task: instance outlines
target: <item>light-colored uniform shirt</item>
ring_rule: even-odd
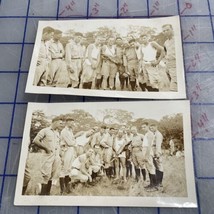
[[[38,141],[37,140],[43,143],[45,147],[53,152],[56,150],[58,150],[60,146],[59,145],[60,139],[59,132],[55,130],[54,130],[50,127],[46,127],[48,128],[45,128],[40,131],[39,132],[34,139],[34,141]]]
[[[50,45],[49,49],[51,54],[51,58],[54,59],[58,59],[63,58],[64,54],[64,48],[60,41],[53,41]]]
[[[168,60],[176,60],[175,44],[175,41],[173,36],[169,41],[169,39],[165,41],[164,45],[167,51],[166,54],[165,58]]]
[[[132,136],[132,144],[131,142],[132,148],[142,148],[143,144],[144,135],[137,133],[137,134]]]
[[[86,163],[88,159],[86,155],[87,154],[83,154],[79,156],[73,161],[72,166],[72,167],[80,170],[81,168],[81,167],[85,166]]]
[[[61,132],[61,146],[69,147],[77,145],[76,144],[76,142],[72,129],[67,127],[67,125]]]
[[[152,143],[154,154],[155,155],[156,155],[160,156],[162,153],[161,147],[163,140],[163,135],[157,130],[154,134],[153,145]]]

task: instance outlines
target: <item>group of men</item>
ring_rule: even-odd
[[[157,191],[162,187],[163,171],[162,156],[161,147],[163,139],[162,135],[158,130],[156,124],[149,124],[145,121],[141,126],[141,131],[143,134],[139,134],[137,127],[133,126],[128,128],[123,125],[118,128],[102,126],[92,128],[86,131],[82,131],[74,133],[75,122],[71,117],[67,117],[64,121],[61,117],[55,117],[50,126],[39,131],[34,139],[32,143],[40,148],[44,152],[41,157],[42,161],[40,170],[41,178],[39,185],[41,189],[40,195],[50,195],[53,180],[59,180],[61,194],[70,193],[74,184],[80,182],[88,185],[95,184],[99,181],[106,179],[116,182],[126,183],[128,178],[134,178],[137,182],[142,181],[146,185],[145,181],[149,180],[150,184],[144,187],[146,191],[150,192]],[[25,194],[28,184],[32,177],[34,169],[29,169],[28,165],[26,165],[23,187],[23,194]]]
[[[176,57],[175,54],[175,42],[172,25],[168,24],[162,26],[163,33],[166,39],[163,47],[154,41],[151,41],[151,37],[147,34],[142,34],[138,39],[127,35],[127,38],[115,37],[104,38],[99,35],[95,36],[93,43],[87,45],[79,34],[73,36],[64,47],[60,41],[62,37],[62,32],[58,30],[45,30],[44,28],[35,72],[33,85],[38,86],[65,87],[88,89],[116,90],[145,91],[160,91],[161,80],[162,82],[160,71],[164,67],[166,77],[169,84],[169,91],[177,91]]]

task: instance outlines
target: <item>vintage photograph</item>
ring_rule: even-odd
[[[88,206],[141,206],[184,207],[197,207],[196,199],[192,155],[190,115],[190,108],[189,101],[171,101],[167,102],[159,101],[145,102],[118,102],[80,103],[51,104],[29,103],[27,112],[16,188],[15,205],[58,205],[75,206],[79,205]]]
[[[117,97],[134,98],[159,98],[163,99],[180,98],[186,98],[184,72],[180,25],[180,21],[178,16],[173,17],[146,19],[110,19],[55,21],[40,21],[31,62],[26,90],[26,92],[31,93],[64,94],[92,96]]]

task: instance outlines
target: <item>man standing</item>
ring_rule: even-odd
[[[53,42],[51,43],[49,48],[51,57],[50,70],[48,76],[48,85],[55,86],[56,86],[57,82],[63,67],[63,59],[65,52],[64,53],[64,48],[60,40],[62,36],[62,32],[59,30],[55,30],[54,33]]]
[[[73,132],[74,122],[73,118],[69,117],[67,117],[65,121],[66,121],[66,125],[64,129],[62,130],[61,135],[61,140],[62,166],[62,170],[60,178],[60,183],[61,195],[64,191],[64,186],[68,194],[70,192],[69,185],[70,179],[69,175],[71,170],[71,167],[72,163],[77,156],[76,147],[76,141]]]
[[[99,88],[101,84],[101,63],[100,54],[101,50],[100,43],[100,39],[98,36],[95,40],[95,43],[91,44],[87,47],[85,58],[85,60],[83,64],[83,72],[81,78],[81,84],[82,82],[83,89],[91,89],[92,85],[92,83],[94,80],[95,78],[95,83],[96,89],[100,89]]]
[[[136,91],[136,86],[138,74],[138,60],[135,45],[135,39],[131,39],[129,42],[129,48],[128,46],[125,50],[124,57],[124,64],[126,71],[130,76],[129,78],[130,80],[131,89],[132,91]]]
[[[59,176],[59,173],[61,169],[61,162],[59,154],[60,147],[59,142],[60,141],[59,134],[63,127],[63,122],[61,118],[59,117],[55,117],[52,121],[51,126],[43,129],[37,134],[33,141],[33,143],[46,152],[46,154],[44,154],[44,159],[41,168],[41,172],[43,179],[41,183],[41,191],[40,195],[50,195],[50,193],[52,182],[52,178],[55,178]]]
[[[109,132],[109,133],[105,135],[105,136],[100,142],[100,144],[103,148],[103,158],[104,166],[106,173],[107,177],[111,178],[113,173],[113,163],[111,162],[112,160],[113,154],[113,150],[112,148],[114,140],[114,133],[115,131],[113,127],[110,127]]]
[[[133,126],[132,128],[131,126],[131,133],[133,134],[132,138],[131,147],[132,160],[134,164],[136,176],[136,181],[138,182],[140,179],[140,175],[142,171],[143,178],[145,182],[146,178],[146,175],[144,159],[143,154],[143,142],[144,136],[141,134],[137,132],[137,127]]]
[[[139,83],[142,90],[145,91],[146,88],[149,91],[159,91],[159,83],[160,81],[159,72],[156,66],[160,63],[160,61],[163,57],[164,53],[164,49],[160,45],[153,41],[149,42],[150,37],[146,34],[144,34],[140,36],[139,42],[141,43],[140,50],[141,57],[140,61],[142,69],[140,75],[139,73],[139,78],[141,77],[143,80],[142,81],[139,79]],[[159,53],[159,57],[157,59],[157,53]]]
[[[166,37],[167,39],[164,44],[164,45],[166,52],[165,59],[169,77],[170,79],[170,91],[177,91],[177,81],[176,64],[176,57],[175,46],[175,42],[173,30],[172,25],[168,24],[162,26],[163,33]]]
[[[145,133],[144,138],[143,144],[144,146],[144,155],[146,169],[148,170],[149,174],[150,184],[144,188],[146,188],[146,191],[151,192],[156,191],[159,189],[155,186],[157,186],[156,177],[156,173],[155,166],[153,161],[154,157],[153,148],[154,134],[149,128],[149,124],[146,122],[144,122],[141,127],[143,132]]]
[[[66,49],[65,58],[67,66],[67,68],[69,72],[70,83],[71,87],[76,88],[80,85],[79,84],[80,73],[82,69],[82,62],[83,52],[83,48],[80,43],[80,36],[76,35],[72,41],[66,45]]]
[[[113,150],[114,150],[116,154],[115,162],[115,166],[116,176],[115,180],[118,180],[120,176],[120,171],[122,168],[123,175],[123,179],[125,183],[126,181],[126,154],[123,150],[127,142],[126,142],[123,131],[121,130],[119,130],[117,135],[114,140],[113,146]]]
[[[115,86],[114,82],[116,75],[117,71],[116,48],[114,44],[115,40],[113,37],[110,37],[106,46],[105,44],[102,49],[102,56],[103,60],[102,69],[103,79],[102,83],[102,87],[105,91],[107,88],[107,81],[109,77],[109,86],[110,90],[114,90],[115,89],[114,85]]]
[[[47,77],[49,70],[50,59],[49,56],[49,50],[48,41],[50,41],[51,40],[53,35],[53,31],[46,31],[44,28],[41,42],[40,47],[35,73],[33,85],[38,86],[46,86],[47,82]]]
[[[121,90],[124,90],[125,82],[126,80],[127,82],[128,75],[125,71],[124,62],[124,53],[123,42],[122,38],[118,37],[116,39],[116,56],[118,61],[117,66],[119,74],[120,86]]]
[[[157,126],[156,124],[152,124],[150,125],[150,129],[153,133],[154,135],[153,146],[152,144],[153,152],[153,159],[154,165],[156,169],[156,181],[157,186],[162,187],[163,173],[164,175],[163,171],[162,154],[161,146],[163,141],[163,136],[157,128]]]

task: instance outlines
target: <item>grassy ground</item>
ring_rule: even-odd
[[[144,196],[151,197],[155,196],[162,197],[183,197],[187,196],[185,168],[184,163],[184,157],[176,158],[177,157],[163,156],[164,169],[163,188],[159,189],[159,191],[150,193],[144,190],[144,186],[149,183],[147,174],[147,182],[140,181],[137,183],[134,178],[129,178],[127,183],[124,184],[120,182],[115,183],[113,180],[110,180],[103,176],[93,187],[92,185],[76,184],[72,191],[71,195],[78,195],[101,196]],[[41,176],[40,169],[42,161],[42,153],[30,153],[29,158],[29,163],[32,174],[32,178],[28,186],[26,194],[31,195],[36,195],[36,184],[41,181]],[[59,182],[58,181],[52,185],[51,195],[56,195],[60,194]]]

